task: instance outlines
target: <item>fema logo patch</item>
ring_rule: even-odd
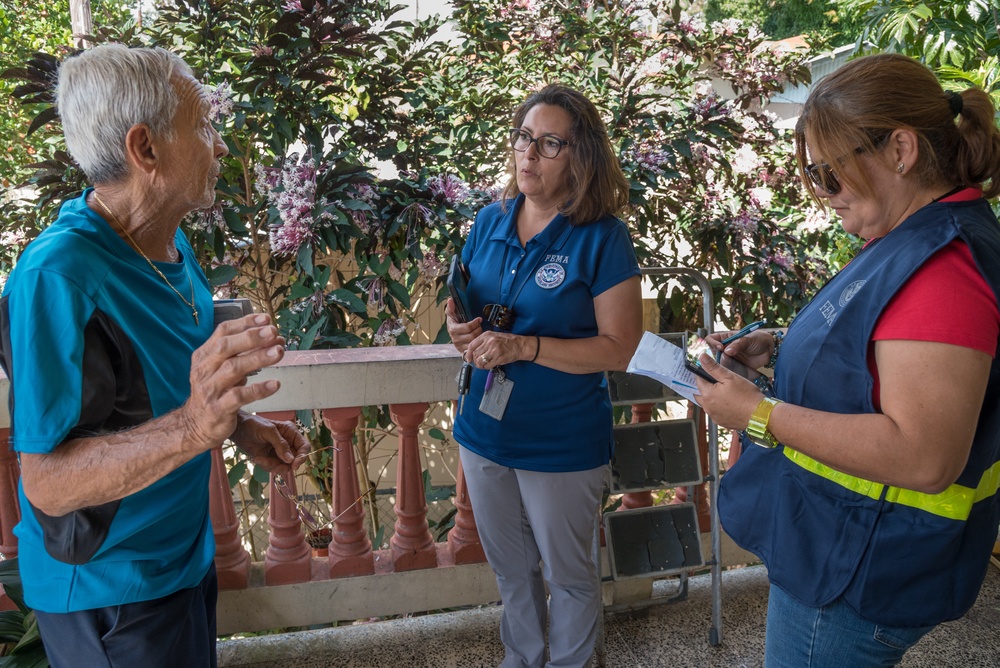
[[[860,280],[852,283],[845,288],[841,294],[839,299],[839,303],[841,307],[845,306],[861,289],[865,285],[866,281],[864,280]]]
[[[544,289],[552,289],[560,285],[564,280],[566,275],[564,267],[560,264],[556,263],[549,263],[544,265],[536,272],[535,281],[538,286]]]

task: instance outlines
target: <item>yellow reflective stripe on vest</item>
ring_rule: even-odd
[[[938,516],[961,521],[967,520],[974,503],[991,497],[997,493],[1000,488],[1000,462],[996,463],[986,471],[975,489],[955,484],[938,494],[928,494],[902,488],[893,487],[870,481],[835,470],[805,455],[786,446],[784,450],[785,455],[798,466],[849,490],[870,498],[878,500],[886,489],[886,501],[915,508]]]

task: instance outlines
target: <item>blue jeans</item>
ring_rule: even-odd
[[[862,618],[841,598],[828,605],[818,608],[809,607],[796,601],[773,583],[770,588],[766,629],[765,668],[870,668],[896,666],[907,650],[935,626],[893,627],[876,624]]]

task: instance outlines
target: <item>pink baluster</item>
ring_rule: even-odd
[[[427,508],[424,493],[417,437],[419,427],[429,406],[425,401],[421,403],[390,405],[390,414],[399,431],[399,448],[397,472],[397,502],[395,508],[397,516],[394,535],[390,540],[394,571],[402,571],[437,567],[436,549],[427,524]]]
[[[217,448],[212,451],[212,466],[209,486],[210,500],[210,511],[216,544],[215,562],[218,575],[220,589],[247,589],[249,578],[250,556],[241,543],[239,533],[240,523],[237,517],[221,448]]]
[[[267,585],[289,584],[309,581],[311,577],[311,549],[306,541],[299,516],[292,500],[285,498],[278,489],[273,473],[270,478],[268,523],[271,529],[268,547],[265,554],[265,581]],[[282,411],[259,414],[263,417],[278,421],[293,420],[295,415],[294,411]],[[284,479],[292,498],[297,496],[296,484],[294,475],[289,475]]]
[[[344,408],[322,410],[323,420],[333,433],[335,449],[333,456],[333,516],[337,518],[334,522],[331,543],[329,547],[329,571],[331,577],[344,577],[374,574],[374,556],[370,539],[364,525],[366,514],[361,496],[355,459],[355,451],[353,439],[361,411],[360,407]]]
[[[0,551],[5,559],[14,558],[18,553],[18,543],[13,531],[14,527],[20,520],[20,515],[18,491],[19,473],[19,466],[16,454],[10,447],[10,428],[2,428],[0,432]]]
[[[454,526],[448,534],[447,543],[455,564],[481,563],[485,561],[485,555],[479,537],[472,506],[460,458],[458,464],[455,501],[456,513]]]
[[[631,424],[650,422],[652,417],[652,411],[655,406],[655,403],[638,403],[636,404],[632,404],[632,417]]]

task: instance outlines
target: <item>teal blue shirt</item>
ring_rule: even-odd
[[[479,316],[487,303],[500,303],[516,311],[513,334],[569,339],[590,338],[598,334],[593,298],[641,272],[624,222],[609,216],[587,225],[573,225],[560,214],[522,248],[517,235],[516,216],[524,195],[510,203],[505,213],[498,202],[483,209],[477,217],[463,251],[463,260],[470,273],[468,299],[474,316]],[[525,361],[504,365],[504,372],[515,385],[502,420],[497,420],[479,411],[487,375],[485,370],[475,369],[462,413],[456,420],[454,435],[459,444],[497,463],[515,468],[540,471],[581,471],[607,464],[613,449],[612,411],[604,373],[570,374]]]
[[[0,303],[1,355],[11,383],[12,445],[20,453],[53,453],[65,440],[127,429],[177,409],[189,397],[190,354],[212,334],[212,302],[209,287],[186,238],[178,231],[175,241],[183,262],[155,264],[186,300],[193,292],[201,323],[195,324],[191,309],[103,219],[88,208],[84,196],[64,203],[57,221],[28,246],[8,280]],[[139,492],[111,503],[52,519],[31,506],[20,489],[21,521],[14,530],[19,540],[19,560],[27,604],[44,612],[67,612],[155,599],[198,584],[207,572],[215,552],[209,510],[210,453],[203,453]]]

